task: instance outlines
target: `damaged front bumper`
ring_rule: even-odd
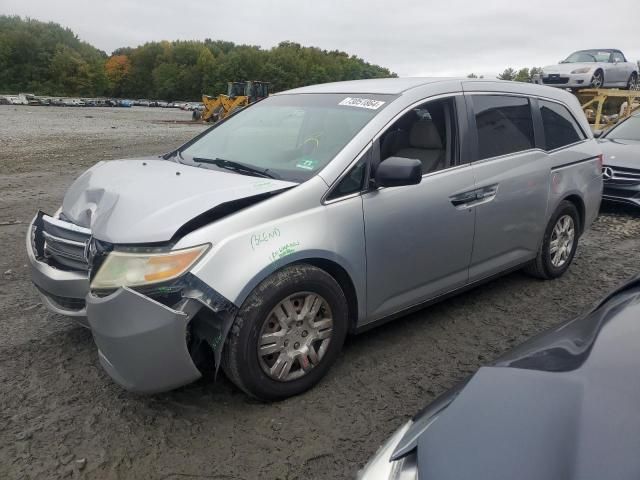
[[[44,305],[52,312],[74,318],[87,327],[86,316],[85,298],[89,290],[89,277],[87,272],[71,271],[56,268],[41,260],[43,253],[38,251],[38,242],[42,235],[42,215],[41,211],[31,222],[28,229],[26,239],[26,248],[32,281],[38,290]]]
[[[187,346],[188,324],[191,319],[189,311],[190,302],[183,302],[180,310],[174,310],[135,291],[125,287],[105,297],[98,297],[90,293],[86,296],[87,306],[87,315],[98,351],[100,363],[110,376],[119,384],[129,391],[144,393],[152,393],[169,390],[184,385],[200,378],[201,374],[192,359]]]
[[[26,240],[27,252],[33,281],[40,293],[44,304],[50,311],[75,318],[91,329],[96,344],[101,365],[116,382],[129,391],[144,393],[154,393],[173,389],[196,380],[202,376],[200,368],[205,361],[214,362],[219,368],[224,342],[237,312],[236,306],[189,272],[171,286],[172,299],[149,292],[144,293],[125,287],[100,295],[90,291],[88,273],[58,269],[48,263],[42,255],[38,229],[42,218],[40,213],[30,225]],[[205,352],[213,352],[213,358]]]

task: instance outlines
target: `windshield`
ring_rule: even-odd
[[[640,141],[640,115],[634,115],[621,123],[610,131],[604,138],[611,139],[629,140]]]
[[[278,178],[299,183],[308,180],[332,160],[335,156],[367,123],[396,97],[392,95],[355,94],[286,94],[272,96],[227,119],[180,152],[184,162],[198,164],[207,168],[223,168],[235,163],[261,171]],[[236,173],[251,174],[248,169],[236,169]]]
[[[575,63],[598,62],[608,62],[610,57],[610,52],[601,50],[585,50],[572,53],[569,57],[561,63]]]

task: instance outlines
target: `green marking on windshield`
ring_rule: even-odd
[[[312,159],[306,159],[304,160],[300,160],[295,166],[298,168],[308,170],[314,170],[317,164],[317,161]]]

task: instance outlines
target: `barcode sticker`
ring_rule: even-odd
[[[384,101],[363,98],[347,97],[339,103],[339,105],[356,107],[376,110],[382,106],[386,102]]]

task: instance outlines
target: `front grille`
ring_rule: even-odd
[[[61,309],[73,311],[80,311],[86,308],[86,303],[84,298],[78,298],[64,297],[58,296],[44,290],[36,285],[36,288],[52,302]]]
[[[44,257],[53,262],[59,267],[70,270],[83,271],[89,271],[89,266],[85,254],[86,247],[91,237],[91,231],[88,229],[63,220],[45,215],[43,217]]]
[[[628,185],[640,184],[640,170],[630,169],[619,167],[613,167],[605,165],[603,169],[603,177],[606,182]]]
[[[569,80],[567,77],[553,76],[549,75],[551,76],[543,77],[543,80],[542,78],[544,84],[567,84]]]

